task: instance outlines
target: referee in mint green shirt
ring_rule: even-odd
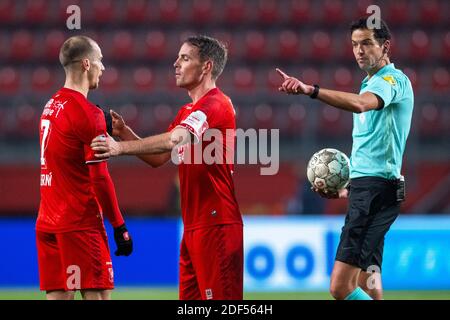
[[[335,299],[359,300],[382,299],[381,268],[385,235],[399,214],[400,204],[404,199],[404,180],[401,174],[402,159],[406,142],[410,129],[414,100],[413,90],[409,78],[391,62],[389,56],[391,34],[385,22],[378,19],[379,26],[371,27],[369,18],[362,18],[352,23],[350,30],[354,55],[359,67],[367,73],[367,77],[363,80],[359,94],[350,93],[320,88],[317,84],[309,85],[277,69],[284,81],[278,90],[291,94],[303,94],[322,101],[334,107],[353,113],[353,143],[350,164],[350,187],[334,194],[315,189],[324,198],[349,198],[349,210],[346,216],[331,277],[330,291]]]

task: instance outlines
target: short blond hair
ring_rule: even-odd
[[[79,61],[90,56],[94,50],[94,45],[96,42],[92,39],[86,36],[74,36],[67,39],[63,44],[60,50],[59,57],[60,62],[63,67],[67,68],[71,63]]]

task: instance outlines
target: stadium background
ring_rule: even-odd
[[[410,290],[410,294],[394,292],[389,297],[407,298],[450,297],[450,259],[446,249],[450,243],[450,152],[450,63],[450,3],[443,0],[380,1],[304,0],[252,0],[122,1],[100,0],[86,1],[0,0],[0,225],[6,253],[0,257],[0,298],[43,298],[36,292],[37,278],[33,225],[39,202],[39,151],[38,128],[41,111],[50,96],[64,83],[64,73],[58,62],[58,51],[65,38],[77,34],[89,35],[99,43],[103,52],[106,69],[100,81],[100,88],[89,94],[90,100],[106,108],[113,108],[124,116],[127,123],[141,135],[163,132],[179,107],[189,101],[186,92],[175,87],[173,65],[181,40],[192,34],[208,34],[225,41],[229,48],[229,61],[217,85],[234,100],[238,128],[280,128],[280,172],[274,176],[259,176],[259,165],[237,165],[235,176],[237,197],[246,220],[246,259],[255,263],[246,265],[246,298],[326,298],[327,267],[326,244],[318,245],[314,237],[336,237],[346,209],[346,201],[326,201],[309,192],[305,176],[305,166],[312,153],[324,147],[334,147],[350,155],[352,116],[307,98],[282,95],[276,91],[280,80],[274,69],[278,67],[311,83],[338,90],[357,91],[364,74],[357,67],[351,51],[348,28],[350,21],[363,14],[371,3],[378,5],[394,36],[391,53],[392,61],[410,77],[416,94],[412,128],[407,145],[403,171],[407,179],[407,199],[402,208],[402,216],[391,236],[386,239],[386,254],[392,261],[385,268],[389,290]],[[130,218],[130,229],[136,233],[136,253],[128,259],[115,259],[117,284],[121,287],[116,298],[175,298],[178,241],[180,232],[176,167],[171,164],[155,170],[129,157],[111,160],[110,167],[123,213]],[[81,9],[81,30],[67,30],[67,6],[77,4]],[[296,248],[291,267],[279,267],[292,248]],[[298,226],[298,232],[286,232],[287,225]],[[411,260],[401,258],[411,252],[419,253]],[[311,265],[308,259],[312,254],[316,262]],[[424,273],[414,268],[424,264]],[[395,269],[396,260],[405,262]]]

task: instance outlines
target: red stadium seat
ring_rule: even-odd
[[[153,73],[151,69],[143,67],[140,68],[136,69],[135,69],[133,73],[133,87],[136,91],[141,92],[147,92],[151,91],[154,87],[155,81]]]
[[[353,76],[352,72],[347,68],[343,67],[336,69],[333,75],[334,87],[335,89],[339,91],[354,92],[356,88],[355,87]]]
[[[292,24],[295,24],[302,25],[311,21],[312,20],[312,10],[310,0],[292,0],[291,5],[289,9],[289,19]]]
[[[49,2],[45,0],[28,0],[25,8],[24,17],[24,21],[27,23],[31,23],[35,24],[43,22],[47,20],[47,18],[49,11]]]
[[[298,35],[294,32],[290,30],[286,30],[279,33],[278,46],[278,58],[286,60],[293,60],[300,59],[300,41]]]
[[[332,46],[331,39],[330,35],[328,33],[321,31],[317,31],[313,33],[312,38],[312,54],[311,58],[317,60],[324,60],[328,59],[331,55]]]
[[[421,1],[420,4],[420,8],[418,11],[420,14],[420,22],[425,25],[435,25],[440,23],[442,18],[441,11],[445,9],[441,7],[439,1],[435,0],[428,0],[426,1]]]
[[[322,23],[330,25],[337,25],[341,23],[345,20],[344,13],[344,7],[342,1],[338,0],[325,0],[323,4],[323,7],[321,11],[322,13],[322,18],[321,16]]]
[[[39,67],[35,69],[34,69],[31,76],[31,87],[34,92],[52,93],[50,92],[55,82],[55,77],[48,68],[44,67]]]
[[[7,49],[9,46],[9,38],[8,40],[6,34],[0,33],[0,59],[6,59],[8,54],[8,50]]]
[[[157,60],[164,59],[166,55],[167,45],[166,37],[164,33],[160,31],[152,31],[147,33],[145,41],[145,55],[147,59]]]
[[[114,5],[112,0],[92,0],[92,13],[90,17],[89,17],[92,23],[98,24],[113,23],[117,20],[115,16],[115,12],[116,6]]]
[[[367,13],[367,11],[368,7],[374,4],[372,0],[357,0],[355,5],[352,2],[352,7],[354,10],[351,18],[352,20],[356,20],[362,17],[367,16],[373,12]]]
[[[275,0],[259,0],[258,9],[257,11],[258,21],[263,24],[269,25],[277,23],[278,20],[280,15],[277,1]]]
[[[148,22],[151,18],[149,9],[149,5],[148,1],[144,0],[128,0],[126,5],[125,14],[125,21],[129,24],[138,24]]]
[[[418,93],[422,89],[420,85],[418,74],[414,69],[410,68],[404,68],[402,71],[404,72],[406,76],[410,79],[414,93]]]
[[[259,60],[265,57],[266,53],[266,49],[267,40],[263,32],[256,31],[249,31],[245,36],[245,58],[252,60]]]
[[[14,134],[16,137],[31,138],[35,138],[38,131],[41,107],[35,108],[27,104],[25,104],[15,108],[16,126]]]
[[[138,132],[142,130],[141,126],[143,125],[142,124],[140,120],[141,118],[141,114],[140,109],[135,105],[130,103],[121,106],[118,109],[119,114],[121,114],[125,122],[125,123]]]
[[[234,107],[236,111],[236,118],[237,128],[247,129],[250,128],[255,128],[256,124],[255,126],[256,121],[255,119],[254,110],[251,106],[247,105],[234,105]]]
[[[112,44],[112,57],[116,60],[129,60],[133,58],[134,51],[134,42],[133,35],[128,31],[123,31],[123,30],[114,34]]]
[[[108,92],[112,92],[112,93],[116,92],[120,89],[121,83],[121,77],[117,68],[111,66],[111,67],[107,66],[105,71],[104,69],[103,74],[100,78],[100,82],[99,89],[102,91]]]
[[[253,73],[251,69],[247,68],[237,68],[234,72],[234,79],[233,79],[235,89],[239,92],[244,92],[249,93],[254,91],[255,87],[255,78]]]
[[[307,68],[303,70],[302,69],[300,73],[301,75],[300,80],[307,84],[317,84],[321,83],[321,81],[320,74],[318,70],[313,68]],[[294,75],[292,76],[296,77],[296,75]]]
[[[256,122],[256,129],[268,129],[273,128],[274,116],[273,106],[266,104],[260,104],[254,107],[254,115]]]
[[[296,104],[291,104],[288,109],[288,122],[287,133],[292,136],[296,136],[301,134],[305,128],[307,111],[304,105],[295,103]]]
[[[165,23],[176,23],[180,22],[180,5],[178,0],[161,0],[159,8],[160,14],[159,18],[160,22]]]
[[[158,133],[167,131],[167,129],[174,119],[176,114],[175,110],[174,110],[168,105],[164,104],[160,104],[160,105],[155,106],[152,111],[153,111],[152,117],[153,121],[152,128],[151,128],[153,132],[158,132]],[[149,124],[145,124],[146,127]]]
[[[344,117],[345,112],[333,107],[324,105],[319,112],[319,116],[318,135],[329,138],[335,137],[338,138],[347,135],[348,131],[351,127],[346,124]],[[348,119],[352,118],[347,112]]]
[[[0,139],[3,139],[4,137],[7,133],[9,128],[7,128],[11,125],[10,122],[12,121],[8,121],[8,110],[6,106],[0,106]]]
[[[419,108],[420,112],[419,116],[419,120],[417,124],[419,128],[419,132],[421,136],[425,138],[430,137],[440,137],[443,135],[443,131],[445,127],[444,119],[443,115],[442,108],[438,108],[435,104],[430,103],[423,105]]]
[[[436,68],[433,72],[432,78],[433,90],[437,92],[443,92],[441,93],[447,92],[447,94],[450,86],[450,75],[449,70],[443,67],[438,67],[440,68]]]
[[[16,13],[17,15],[16,8],[16,1],[14,0],[3,0],[1,1],[0,2],[0,25],[7,24],[14,22],[16,19]]]
[[[52,30],[46,34],[45,39],[44,59],[48,60],[53,62],[58,61],[60,49],[65,40],[65,36],[63,32],[58,30]]]
[[[14,61],[21,61],[30,59],[34,51],[34,41],[32,33],[27,31],[24,30],[13,33],[11,41],[10,59]]]
[[[193,24],[206,24],[212,21],[215,21],[214,13],[214,8],[212,0],[194,0],[192,4],[191,12],[190,15],[190,19]]]
[[[230,24],[238,25],[246,21],[247,16],[247,11],[246,2],[243,0],[227,0],[225,4],[224,13],[224,21],[229,24]]]
[[[394,1],[390,2],[388,9],[387,19],[383,19],[386,21],[389,21],[389,25],[393,25],[394,26],[398,25],[401,26],[409,23],[410,21],[410,6],[408,2],[409,1],[401,0],[396,0],[398,1]]]
[[[447,32],[447,33],[443,35],[442,39],[441,52],[441,56],[444,61],[448,61],[450,58],[450,31]]]
[[[426,32],[422,30],[418,30],[414,31],[411,37],[410,44],[410,56],[415,60],[423,61],[424,59],[428,59],[430,54],[430,41],[428,36]]]
[[[20,87],[20,75],[18,71],[11,67],[4,67],[0,69],[0,93],[3,94],[11,95],[16,93]]]

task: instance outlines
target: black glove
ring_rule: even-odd
[[[128,232],[127,227],[126,229],[125,224],[121,225],[121,226],[114,228],[114,239],[116,243],[117,247],[117,251],[116,249],[115,254],[117,256],[128,256],[132,253],[133,247],[133,245],[131,237]]]
[[[96,105],[97,107],[101,109],[104,114],[105,119],[106,123],[106,128],[107,132],[111,137],[112,135],[112,130],[113,132],[112,123],[112,117],[110,113],[104,110],[98,105]]]

